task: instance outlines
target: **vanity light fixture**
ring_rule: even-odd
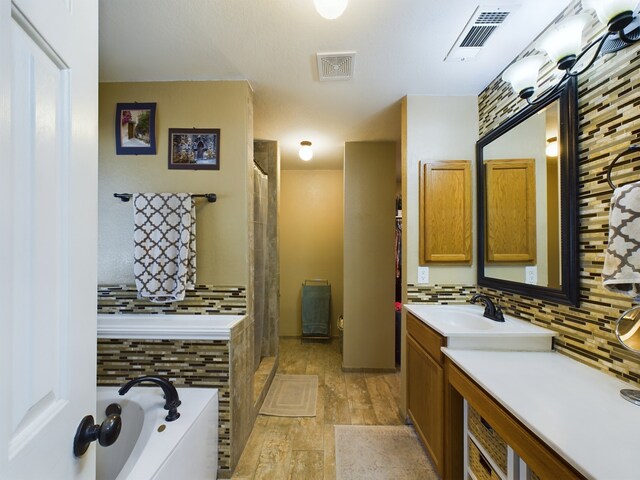
[[[557,137],[554,136],[547,139],[547,143],[545,151],[547,157],[558,157],[558,142]]]
[[[299,150],[299,155],[300,159],[304,161],[308,161],[312,159],[313,157],[313,152],[311,147],[312,143],[309,141],[301,141],[300,143],[301,147]]]
[[[346,8],[349,0],[314,0],[314,4],[317,11],[321,16],[325,18],[330,20],[335,19],[342,15]]]
[[[583,13],[570,17],[553,26],[541,37],[536,46],[538,50],[544,51],[564,74],[556,85],[552,86],[534,100],[531,99],[535,91],[539,70],[545,61],[545,57],[538,55],[529,56],[515,62],[508,67],[503,74],[502,79],[510,83],[519,96],[530,104],[540,101],[557,91],[568,78],[580,75],[593,65],[600,54],[612,53],[627,47],[640,40],[640,22],[634,14],[639,0],[582,0],[583,9],[594,9],[598,19],[608,27],[607,31],[590,43],[581,52],[582,31],[591,18],[589,14]],[[575,69],[584,56],[595,48],[595,52],[586,65]]]

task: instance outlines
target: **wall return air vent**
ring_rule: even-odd
[[[341,53],[316,53],[319,79],[321,81],[350,80],[353,76],[354,67],[355,61],[355,56],[356,52],[343,52]]]
[[[457,62],[469,60],[475,57],[498,27],[504,23],[512,12],[517,8],[517,5],[497,6],[478,6],[470,19],[450,50],[444,60]]]

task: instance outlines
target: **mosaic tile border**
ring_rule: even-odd
[[[407,284],[407,303],[443,304],[456,303],[465,303],[473,294],[477,293],[477,287],[474,285],[425,285]]]
[[[98,302],[97,311],[101,314],[132,314],[141,313],[164,314],[222,314],[245,315],[247,310],[246,288],[241,286],[228,286],[196,285],[195,290],[187,291],[185,300],[166,304],[158,304],[138,299],[135,286],[129,285],[118,285],[108,286],[98,286]]]
[[[162,375],[167,377],[178,387],[217,388],[219,397],[219,444],[218,457],[219,479],[226,473],[230,476],[231,456],[231,402],[230,369],[230,341],[213,340],[208,341],[152,340],[98,339],[97,348],[97,382],[99,386],[119,386],[132,378],[144,375]]]
[[[605,180],[605,169],[617,154],[640,140],[640,116],[637,111],[640,104],[640,50],[637,44],[624,50],[597,60],[594,66],[579,78],[578,93],[579,136],[578,141],[579,166],[580,280],[580,308],[571,307],[490,289],[481,289],[484,293],[500,296],[500,301],[507,313],[557,331],[556,349],[567,356],[622,379],[640,384],[640,357],[626,350],[618,344],[614,334],[615,321],[621,313],[632,305],[629,299],[604,290],[601,285],[601,273],[608,232],[608,217],[611,192]],[[479,120],[481,136],[497,126],[525,105],[498,76],[479,96]],[[585,28],[585,43],[603,32],[601,26],[595,19]],[[580,1],[574,0],[556,20],[556,22],[581,10]],[[542,71],[542,89],[552,81],[555,68],[549,64]],[[621,176],[638,179],[638,174],[630,165],[617,170]],[[533,52],[535,39],[518,58]]]

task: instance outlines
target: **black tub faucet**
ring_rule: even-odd
[[[179,418],[180,414],[177,409],[181,404],[177,390],[167,378],[160,376],[143,376],[131,380],[124,384],[118,391],[119,395],[124,395],[135,385],[144,382],[151,382],[161,387],[164,393],[165,401],[164,409],[169,411],[165,419],[170,422]]]
[[[481,301],[485,306],[484,312],[483,316],[494,321],[501,322],[505,321],[502,310],[499,306],[495,305],[491,298],[485,295],[481,294],[476,294],[468,301],[474,305],[477,301]]]

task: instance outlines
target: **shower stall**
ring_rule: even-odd
[[[258,369],[263,358],[277,356],[279,309],[279,281],[278,234],[277,223],[278,219],[279,173],[279,158],[277,154],[277,143],[273,141],[254,141],[253,189],[253,235],[252,240],[253,260],[253,293],[251,302],[254,322],[254,349],[253,362],[254,372]]]
[[[253,300],[254,308],[254,370],[258,369],[262,356],[268,356],[268,345],[264,345],[265,341],[265,330],[268,314],[268,297],[266,272],[267,268],[268,248],[267,233],[268,211],[268,176],[257,163],[254,163],[253,171],[254,181],[254,242],[253,246],[254,254],[254,296]]]

